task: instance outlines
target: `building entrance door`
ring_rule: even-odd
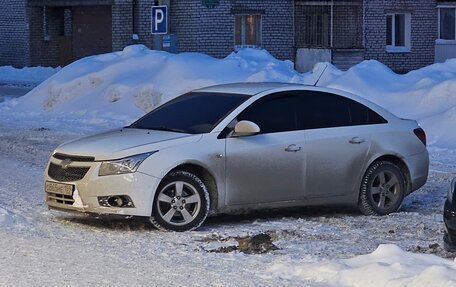
[[[73,61],[90,55],[112,52],[112,7],[107,5],[105,6],[72,6],[72,51]]]

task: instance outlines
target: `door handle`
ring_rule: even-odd
[[[287,152],[297,152],[301,150],[303,148],[301,147],[300,147],[295,144],[293,144],[289,145],[287,148],[283,149]]]
[[[350,141],[349,139],[349,143],[354,144],[360,144],[366,141],[365,140],[365,139],[358,137],[353,137]]]

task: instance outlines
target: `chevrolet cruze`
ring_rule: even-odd
[[[45,194],[48,208],[100,214],[117,214],[149,217],[153,225],[162,230],[183,231],[198,228],[209,214],[229,213],[247,210],[297,206],[341,204],[356,206],[366,215],[385,215],[398,210],[405,196],[422,186],[427,180],[429,163],[425,134],[415,121],[401,119],[367,100],[345,92],[326,88],[293,84],[266,83],[244,84],[223,85],[199,89],[176,98],[158,107],[129,126],[64,143],[53,152],[45,172]]]

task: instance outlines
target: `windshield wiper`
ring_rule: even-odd
[[[164,126],[148,127],[141,126],[139,123],[132,123],[132,124],[124,128],[146,129],[151,130],[167,131],[171,132],[186,133],[188,134],[189,132],[184,130],[173,128],[168,127]]]
[[[147,127],[146,129],[154,130],[165,131],[173,132],[184,133],[190,133],[184,130],[178,129],[162,126],[158,126],[156,127]],[[145,127],[140,127],[143,128]]]
[[[135,122],[131,124],[131,125],[123,127],[126,128],[133,128],[142,129],[144,128],[137,123]]]

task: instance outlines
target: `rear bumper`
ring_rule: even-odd
[[[429,170],[429,155],[426,149],[425,152],[411,156],[406,158],[406,162],[409,169],[411,182],[411,187],[410,192],[417,190],[427,182]]]
[[[445,226],[445,231],[443,241],[444,239],[444,246],[445,250],[453,252],[456,252],[456,205],[454,201],[452,205],[447,199],[444,206],[444,211],[443,215]]]

